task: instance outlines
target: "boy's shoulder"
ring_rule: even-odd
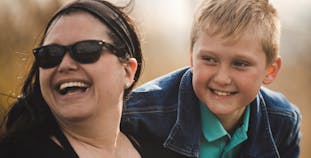
[[[260,89],[260,93],[263,98],[264,101],[268,112],[269,113],[272,115],[282,116],[289,117],[295,119],[300,119],[300,112],[297,106],[290,102],[282,93],[263,87]]]
[[[176,70],[154,79],[138,87],[131,92],[128,99],[126,103],[128,108],[135,106],[135,108],[139,108],[139,106],[151,106],[154,104],[172,104],[177,100],[179,88],[183,78],[191,78],[190,68],[189,67],[185,67]]]
[[[282,93],[278,92],[265,88],[260,88],[260,94],[263,99],[267,113],[266,121],[266,129],[271,129],[271,130],[275,143],[278,147],[281,154],[288,152],[297,152],[297,147],[299,151],[298,145],[301,137],[300,131],[301,121],[302,117],[298,107],[290,102]]]
[[[261,87],[260,92],[263,97],[265,101],[268,106],[269,107],[279,109],[297,110],[299,109],[293,104],[280,92],[275,91],[267,88],[265,87]]]
[[[166,89],[172,87],[170,86],[174,86],[178,85],[182,77],[190,68],[188,67],[184,67],[168,73],[152,80],[147,82],[133,90],[132,94],[133,93],[141,93],[148,92],[148,93]]]

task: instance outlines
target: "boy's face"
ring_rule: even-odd
[[[269,83],[273,80],[278,69],[274,69],[271,71],[269,67],[266,66],[266,55],[262,49],[259,41],[250,34],[245,34],[237,42],[228,42],[228,40],[224,39],[219,35],[211,36],[204,32],[202,32],[194,45],[191,56],[191,67],[193,74],[193,87],[196,94],[200,101],[206,104],[210,111],[214,113],[218,117],[223,117],[227,118],[240,117],[243,113],[245,108],[255,97],[262,83]]]

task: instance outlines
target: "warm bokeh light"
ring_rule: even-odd
[[[138,25],[143,43],[143,51],[145,62],[142,79],[139,82],[140,84],[180,67],[185,66],[189,64],[189,37],[191,26],[193,11],[199,0],[136,0],[131,13]],[[32,48],[36,46],[41,32],[47,20],[57,8],[70,0],[29,0],[25,1],[9,0],[0,0],[0,30],[1,28],[0,43],[0,116],[8,108],[10,104],[19,94],[21,86],[33,59],[31,52]],[[311,79],[311,71],[307,68],[311,67],[311,30],[311,1],[307,0],[270,0],[275,6],[278,9],[282,25],[282,36],[280,53],[284,61],[281,72],[277,80],[269,87],[283,93],[295,104],[300,108],[303,115],[302,130],[303,137],[302,139],[301,158],[308,158],[311,152],[308,148],[311,144],[311,129],[308,125],[311,121],[311,90],[309,83]],[[121,4],[129,0],[110,0],[113,2]]]

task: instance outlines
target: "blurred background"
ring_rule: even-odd
[[[193,11],[199,0],[136,0],[130,15],[135,19],[142,37],[145,62],[142,77],[139,82],[140,84],[178,68],[189,65],[189,40]],[[0,3],[0,76],[0,117],[4,115],[10,105],[19,94],[21,86],[30,67],[33,60],[31,51],[36,45],[42,32],[47,19],[62,5],[69,1],[65,0],[1,0]],[[311,150],[308,150],[311,145],[311,127],[309,126],[311,121],[311,88],[310,84],[311,78],[311,73],[310,69],[311,63],[311,1],[307,0],[270,0],[278,10],[281,19],[282,27],[282,33],[280,53],[283,59],[283,63],[281,72],[277,79],[269,88],[280,91],[286,95],[288,99],[299,107],[303,115],[302,127],[301,158],[308,158],[311,154]],[[124,0],[109,0],[112,2],[121,5],[125,3]]]

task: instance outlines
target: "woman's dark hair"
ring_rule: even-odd
[[[54,22],[62,16],[76,12],[85,12],[90,14],[95,17],[105,25],[110,30],[109,34],[115,46],[120,50],[117,55],[121,61],[127,60],[129,57],[137,59],[138,67],[134,79],[134,84],[125,90],[124,95],[124,100],[140,76],[143,61],[140,42],[133,22],[127,14],[123,12],[124,7],[118,7],[106,1],[100,0],[77,0],[64,6],[54,14],[47,24],[43,33],[40,43],[42,45],[50,28]],[[40,130],[40,131],[49,135],[57,125],[55,120],[47,104],[43,98],[41,93],[39,81],[39,68],[36,62],[34,61],[29,73],[22,88],[22,96],[16,100],[18,101],[12,105],[7,117],[6,128],[7,130],[6,137],[13,133],[24,131]]]

